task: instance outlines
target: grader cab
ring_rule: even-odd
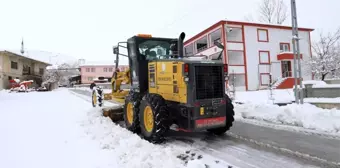
[[[149,35],[139,35],[131,37],[125,42],[118,43],[113,49],[114,54],[116,54],[116,69],[118,69],[119,60],[119,56],[127,57],[129,62],[129,69],[123,72],[115,71],[112,80],[112,91],[110,101],[120,105],[121,106],[110,108],[104,108],[104,114],[111,116],[119,116],[124,121],[127,129],[133,132],[140,134],[147,140],[154,142],[163,142],[165,133],[170,129],[170,126],[175,126],[176,130],[187,131],[202,131],[206,130],[217,135],[222,135],[231,127],[234,120],[233,104],[225,91],[225,84],[228,77],[228,66],[223,64],[219,56],[217,60],[199,59],[191,59],[192,56],[185,56],[183,50],[183,41],[186,35],[182,32],[179,38],[160,38]],[[127,48],[127,55],[121,53],[119,47]],[[222,44],[215,44],[222,48]],[[123,85],[127,86],[124,90]]]

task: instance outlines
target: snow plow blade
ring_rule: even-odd
[[[116,105],[118,106],[109,107],[105,107],[102,109],[103,113],[103,116],[108,117],[110,117],[113,122],[123,121],[124,120],[123,115],[124,106],[122,105]]]

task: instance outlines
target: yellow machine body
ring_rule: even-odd
[[[148,66],[149,72],[148,76],[149,86],[149,93],[153,93],[161,95],[165,100],[182,103],[187,103],[187,86],[184,80],[183,70],[184,64],[183,62],[175,61],[156,61],[152,62],[149,62]],[[120,89],[122,84],[130,84],[130,80],[129,75],[130,70],[128,69],[122,72],[118,72],[116,81],[113,77],[112,80],[112,92],[110,93],[104,94],[104,100],[112,100],[120,103],[124,103],[126,97],[130,90],[124,90]]]
[[[149,93],[153,93],[161,95],[165,100],[182,103],[186,103],[187,101],[187,86],[184,80],[183,70],[184,64],[183,62],[173,61],[156,61],[154,62],[149,62],[148,66],[149,72],[148,76],[149,84]]]
[[[122,103],[124,103],[126,95],[129,93],[129,90],[125,90],[121,89],[121,85],[124,84],[130,84],[130,79],[129,75],[130,71],[129,69],[126,70],[121,72],[117,72],[117,78],[116,80],[113,76],[111,83],[112,83],[112,91],[113,92],[104,94],[104,100],[111,100],[115,102]]]

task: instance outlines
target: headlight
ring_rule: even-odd
[[[225,76],[225,77],[226,82],[229,78],[228,76]]]
[[[188,82],[189,80],[188,76],[187,78],[186,76],[184,79],[185,82]]]

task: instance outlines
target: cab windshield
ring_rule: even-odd
[[[170,58],[171,55],[173,55],[173,53],[171,50],[171,45],[175,43],[169,40],[168,41],[158,40],[147,40],[143,42],[141,42],[138,46],[139,53],[142,57],[143,56],[148,60],[159,59],[163,59]]]

